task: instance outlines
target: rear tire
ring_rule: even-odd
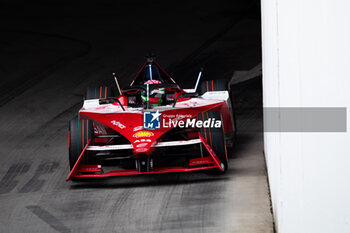
[[[199,94],[201,95],[209,91],[225,91],[229,90],[228,83],[225,79],[219,79],[217,80],[210,80],[202,82],[200,87]]]
[[[98,86],[94,87],[89,87],[86,89],[85,96],[85,100],[96,99],[106,99],[110,97],[114,97],[115,95],[113,88],[106,86]]]
[[[207,92],[216,91],[228,91],[230,97],[231,105],[232,106],[229,106],[232,117],[232,120],[233,134],[227,135],[225,135],[229,137],[228,138],[227,144],[230,149],[234,148],[236,141],[236,130],[237,132],[236,117],[233,96],[229,85],[227,80],[223,79],[219,79],[215,80],[211,80],[203,81],[201,84],[199,91],[199,95],[202,95]]]
[[[77,118],[70,120],[69,127],[69,162],[71,171],[74,166],[82,151],[90,139],[92,139],[94,134],[93,123],[91,120],[84,119],[80,120]],[[86,155],[85,153],[84,159],[82,162],[86,164],[92,163],[94,158],[93,157],[93,152],[89,151],[85,151]]]
[[[206,139],[207,142],[212,148],[216,154],[220,159],[222,164],[221,165],[223,169],[223,173],[224,172],[228,169],[228,160],[227,156],[225,138],[223,128],[223,123],[220,112],[214,111],[208,111],[210,112],[205,112],[198,115],[198,119],[204,121],[208,119],[217,120],[221,120],[221,127],[217,128],[213,127],[204,128],[204,127],[200,128],[200,133],[202,137]]]

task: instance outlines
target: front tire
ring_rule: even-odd
[[[204,128],[205,127],[200,128],[200,133],[202,137],[206,139],[207,142],[212,148],[218,157],[220,158],[221,162],[220,166],[223,168],[223,172],[225,172],[228,168],[228,161],[226,147],[225,138],[223,128],[223,123],[222,118],[220,112],[214,111],[208,111],[210,112],[205,112],[198,115],[198,119],[201,120],[205,121],[209,119],[214,120],[220,120],[221,122],[221,127],[215,128],[216,127],[212,127]]]
[[[92,139],[94,134],[93,123],[91,120],[84,119],[80,120],[77,118],[70,120],[69,127],[69,159],[70,169],[72,170],[76,162],[87,143]],[[84,159],[82,162],[86,164],[93,162],[93,152],[89,151],[85,151],[86,155],[85,153]]]

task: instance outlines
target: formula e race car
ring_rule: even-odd
[[[182,89],[156,61],[150,55],[132,82],[129,87],[121,88],[118,78],[113,73],[115,83],[112,87],[108,86],[91,87],[87,88],[83,105],[78,114],[78,118],[71,120],[69,124],[69,155],[70,173],[67,180],[88,177],[105,177],[178,172],[186,172],[213,169],[220,173],[226,172],[228,165],[227,148],[232,147],[234,143],[234,137],[236,129],[228,84],[223,80],[213,80],[200,82],[202,69],[199,73],[194,89]]]

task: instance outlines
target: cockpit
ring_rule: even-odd
[[[128,102],[128,106],[135,107],[146,106],[161,106],[171,104],[175,101],[176,96],[183,91],[167,73],[161,68],[159,64],[155,62],[153,57],[146,58],[146,62],[138,73],[133,81],[129,87],[123,89],[123,95],[127,97]]]

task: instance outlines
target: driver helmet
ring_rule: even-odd
[[[162,100],[165,93],[165,88],[159,88],[152,90],[149,94],[149,103],[156,106],[160,106],[162,104]],[[157,84],[162,84],[162,82],[158,80],[149,80],[144,83],[144,85],[150,84],[148,85]],[[147,95],[146,91],[142,91],[141,94],[141,98],[143,103],[147,101]]]

